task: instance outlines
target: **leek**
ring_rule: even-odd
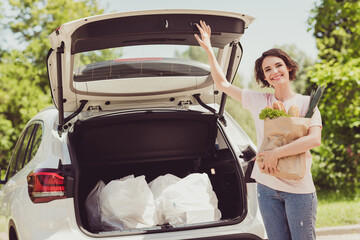
[[[313,89],[310,95],[310,99],[309,108],[305,116],[305,118],[310,118],[312,117],[316,107],[317,106],[324,91],[325,87],[325,85],[321,85],[323,86],[318,86],[318,87],[315,92]]]

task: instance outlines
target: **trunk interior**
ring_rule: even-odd
[[[207,173],[218,200],[218,206],[222,216],[220,220],[212,223],[197,224],[185,226],[182,228],[191,228],[208,227],[216,225],[232,224],[240,222],[246,216],[246,194],[244,178],[237,161],[222,134],[215,115],[189,111],[160,112],[144,111],[122,114],[115,114],[96,117],[83,121],[78,121],[69,135],[73,158],[76,162],[78,179],[75,198],[79,225],[90,232],[94,232],[89,227],[85,205],[86,198],[98,181],[102,180],[106,184],[112,180],[118,179],[130,175],[139,176],[144,174],[148,183],[158,177],[169,173],[183,178],[192,173]],[[170,231],[175,230],[169,224],[158,227],[153,231]]]

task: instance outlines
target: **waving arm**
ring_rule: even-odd
[[[217,61],[216,57],[212,48],[210,39],[211,35],[211,30],[210,26],[205,23],[204,21],[200,21],[200,25],[197,23],[197,28],[199,29],[201,37],[197,34],[195,34],[195,37],[201,47],[206,51],[208,58],[209,63],[211,67],[211,74],[215,83],[216,87],[221,91],[227,94],[236,100],[241,102],[241,93],[242,89],[233,85],[227,81],[225,76],[220,66]]]

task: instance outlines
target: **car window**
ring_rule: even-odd
[[[184,91],[201,88],[201,86],[211,85],[212,81],[208,78],[210,75],[210,66],[205,52],[198,46],[175,45],[165,44],[162,45],[158,44],[152,45],[145,45],[129,46],[78,53],[73,55],[73,66],[72,87],[76,90],[80,92],[95,94],[138,95],[152,95]],[[219,49],[214,48],[216,56]]]
[[[22,145],[24,137],[26,136],[27,130],[26,128],[26,131],[22,133],[16,145],[11,158],[10,161],[10,163],[8,167],[6,175],[6,179],[8,179],[13,176],[13,175],[15,171],[17,162],[16,159],[17,154]]]
[[[36,124],[36,128],[34,128],[33,133],[33,139],[31,142],[30,148],[28,152],[29,152],[28,156],[24,162],[24,165],[30,161],[36,154],[38,150],[42,139],[43,133],[43,129],[41,124]]]
[[[34,125],[32,125],[25,130],[20,138],[17,143],[11,159],[10,165],[8,171],[7,177],[9,178],[11,177],[21,168],[22,164],[23,163],[18,160],[22,157],[20,156],[24,156],[25,150],[26,152],[27,144],[31,136],[32,128],[33,130]]]
[[[151,83],[147,83],[143,78],[159,78],[168,77],[162,83],[163,86],[166,81],[172,81],[172,77],[184,77],[182,81],[186,81],[186,77],[205,77],[210,75],[210,68],[207,57],[203,50],[198,46],[174,45],[167,45],[146,45],[128,46],[110,49],[105,49],[74,54],[73,79],[75,88],[81,89],[84,83],[103,81],[111,82],[115,85],[115,82],[124,82],[128,81],[130,85],[134,86],[138,84],[142,85],[147,84],[147,92],[158,91],[158,89],[151,89]],[[214,48],[216,55],[219,49]],[[133,87],[133,89],[138,91],[138,88]]]
[[[31,155],[32,154],[30,150],[33,145],[33,136],[36,136],[37,131],[39,124],[33,124],[29,126],[28,126],[22,134],[19,139],[17,143],[11,159],[9,167],[7,173],[7,179],[10,178],[23,168],[23,167],[26,161],[27,163],[26,159],[29,159]],[[42,130],[41,133],[42,135]]]

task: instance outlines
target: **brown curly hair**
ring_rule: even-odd
[[[286,65],[289,70],[290,68],[289,75],[289,80],[292,81],[296,79],[296,71],[297,73],[299,67],[298,66],[297,62],[290,57],[287,53],[282,50],[277,48],[273,48],[264,52],[261,57],[258,58],[255,62],[255,70],[254,68],[255,74],[256,82],[263,87],[269,87],[271,86],[265,79],[264,73],[262,68],[262,64],[264,59],[269,56],[273,56],[278,57],[282,59]]]

